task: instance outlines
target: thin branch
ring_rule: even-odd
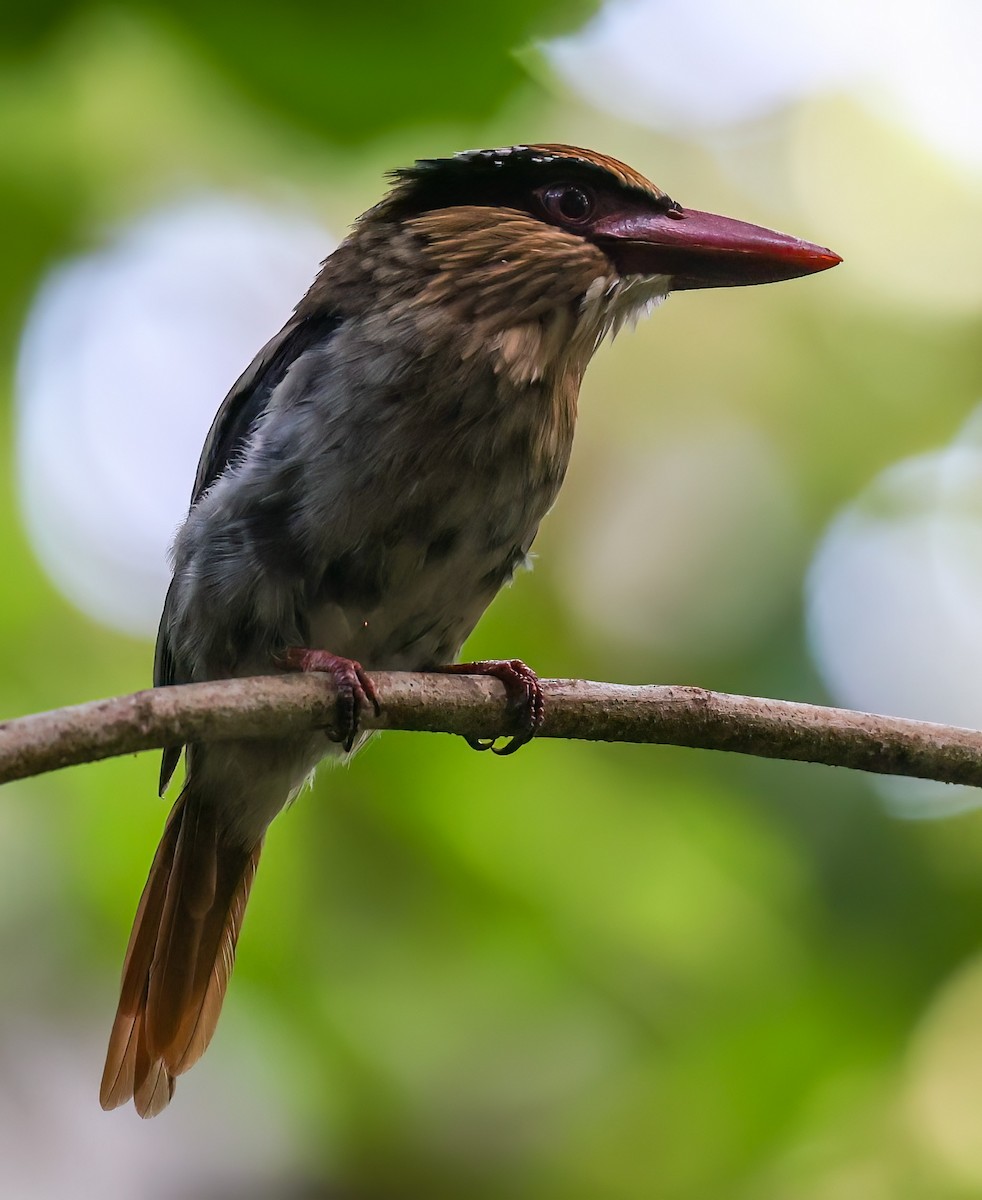
[[[783,701],[730,695],[684,686],[631,686],[571,680],[545,680],[546,721],[540,737],[669,744],[840,766],[982,787],[982,732],[948,726]],[[0,722],[0,784],[75,764],[184,742],[284,736],[332,723],[335,695],[332,681],[321,675],[285,675],[204,683],[150,690]],[[384,702],[381,717],[365,716],[364,728],[443,732],[483,738],[508,734],[512,727],[502,685],[491,678],[380,672],[372,674]]]

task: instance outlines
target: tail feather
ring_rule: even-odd
[[[245,858],[236,884],[227,903],[222,903],[215,911],[224,911],[224,917],[214,934],[206,927],[201,944],[209,950],[200,955],[192,993],[193,999],[165,1055],[175,1075],[183,1073],[199,1059],[209,1044],[217,1023],[234,963],[236,946],[253,880],[257,869],[261,847],[261,843]]]
[[[215,1029],[234,961],[235,949],[263,841],[250,849],[227,843],[218,828],[212,806],[201,803],[186,787],[172,810],[140,901],[124,964],[120,1002],[110,1039],[100,1096],[103,1108],[115,1108],[132,1098],[141,1117],[159,1114],[173,1096],[175,1077],[190,1068],[207,1048]]]
[[[134,1041],[134,1086],[132,1091],[135,1108],[141,1117],[148,1118],[159,1114],[167,1105],[174,1094],[175,1086],[175,1079],[160,1059],[152,1059],[145,1038],[141,1036],[143,1021],[143,1016],[137,1018],[138,1034]],[[123,1102],[129,1097],[123,1096]]]
[[[151,1067],[144,1032],[144,1016],[150,975],[160,922],[160,918],[175,852],[185,800],[183,792],[173,807],[150,869],[149,875],[138,905],[123,965],[120,1001],[110,1038],[100,1093],[102,1108],[111,1109],[126,1103],[134,1094]]]

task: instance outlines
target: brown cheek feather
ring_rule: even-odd
[[[419,304],[446,303],[462,318],[484,320],[486,329],[503,330],[576,305],[595,279],[612,271],[608,258],[594,244],[520,212],[468,206],[429,213],[405,223],[407,229],[423,238],[422,258],[433,274],[419,298]]]

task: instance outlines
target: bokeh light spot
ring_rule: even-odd
[[[272,209],[243,198],[209,194],[156,209],[119,231],[104,248],[57,267],[39,289],[23,334],[17,374],[19,494],[32,544],[48,575],[71,602],[101,623],[136,636],[153,635],[168,581],[167,550],[187,510],[199,450],[223,396],[257,351],[283,323],[333,246],[331,237],[311,219],[294,211]]]

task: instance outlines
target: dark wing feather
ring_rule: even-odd
[[[173,581],[166,596],[156,642],[154,663],[153,680],[154,687],[168,686],[189,681],[187,672],[179,670],[167,631],[170,625],[169,614],[172,603]],[[179,745],[163,747],[158,789],[158,794],[162,796],[166,790],[180,759],[183,747]]]
[[[340,317],[334,311],[319,309],[291,319],[278,334],[265,345],[233,386],[217,412],[203,446],[192,493],[191,508],[243,452],[253,431],[264,414],[271,396],[295,361],[314,346],[326,344],[340,324]],[[167,633],[172,592],[169,588],[157,637],[154,668],[154,687],[188,682],[191,674],[179,663]],[[165,790],[180,758],[181,746],[164,748],[160,778],[160,793]]]
[[[196,476],[192,498],[192,507],[243,450],[253,429],[264,413],[271,394],[282,381],[290,367],[309,349],[327,342],[340,323],[338,315],[332,311],[316,310],[302,317],[295,316],[259,353],[231,390],[218,411],[205,441]]]

